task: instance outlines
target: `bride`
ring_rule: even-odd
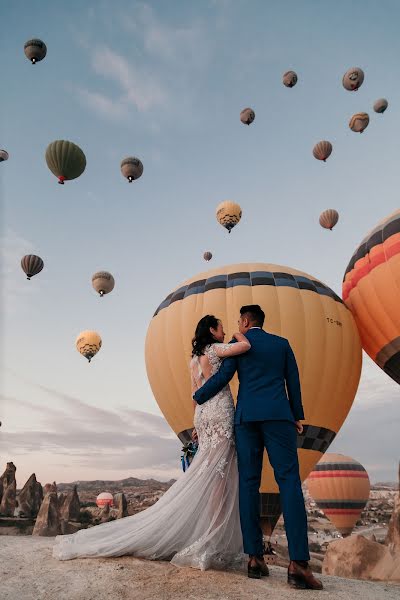
[[[189,566],[204,570],[210,568],[227,568],[243,562],[243,546],[239,515],[237,462],[234,440],[234,405],[229,385],[203,405],[195,404],[194,421],[199,448],[189,468],[176,482],[153,506],[135,515],[79,531],[75,534],[56,537],[53,556],[61,561],[81,557],[113,557],[127,555],[154,560],[170,560],[175,566]],[[247,353],[251,346],[246,337],[239,333],[234,334],[237,344],[223,344],[225,335],[221,321],[210,314],[199,320],[192,343],[193,348],[190,366],[193,393],[217,372],[224,357]]]

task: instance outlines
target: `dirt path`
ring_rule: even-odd
[[[180,569],[164,562],[152,562],[125,557],[112,559],[84,559],[60,562],[51,557],[53,539],[25,536],[0,536],[0,600],[200,600],[290,600],[310,598],[317,600],[332,598],[336,600],[398,600],[400,596],[400,586],[366,582],[322,576],[325,588],[323,592],[296,591],[287,587],[285,569],[273,566],[269,580],[249,580],[244,573],[233,573],[208,571],[202,572],[191,569]]]

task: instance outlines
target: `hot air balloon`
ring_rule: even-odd
[[[191,380],[188,366],[191,353],[191,340],[199,319],[207,314],[213,314],[222,320],[228,339],[236,329],[240,306],[248,304],[259,304],[267,315],[265,330],[289,339],[298,363],[306,421],[303,433],[298,439],[301,480],[304,480],[333,440],[342,425],[353,402],[358,385],[361,368],[361,349],[358,332],[352,315],[341,300],[330,288],[306,273],[284,266],[257,263],[230,265],[201,273],[186,281],[166,297],[156,310],[148,328],[145,348],[146,368],[152,391],[165,418],[183,444],[190,441],[193,424],[193,407],[188,400],[191,396]],[[278,488],[265,454],[261,490],[261,510],[264,532],[270,535],[281,512]],[[236,376],[231,385],[235,397],[237,391]],[[179,344],[171,344],[171,338],[180,340]]]
[[[44,59],[47,53],[47,49],[46,45],[42,40],[38,39],[32,39],[27,41],[24,45],[24,50],[26,57],[31,61],[32,65]]]
[[[324,140],[319,142],[314,146],[313,151],[313,156],[317,159],[326,162],[326,159],[331,155],[332,151],[332,144],[328,141]]]
[[[21,266],[26,275],[29,281],[32,277],[37,274],[42,270],[44,266],[44,262],[39,256],[35,255],[25,255],[21,260]]]
[[[360,335],[363,348],[376,364],[382,369],[395,381],[400,384],[400,311],[400,210],[397,210],[379,223],[361,242],[354,253],[345,272],[342,289],[342,296],[346,305],[353,313]]]
[[[243,124],[249,125],[254,121],[255,117],[255,113],[253,109],[249,108],[246,108],[241,111],[240,115],[240,119]]]
[[[92,285],[94,289],[98,292],[101,297],[106,294],[107,294],[113,290],[115,283],[114,277],[108,272],[104,271],[100,271],[95,273],[92,277]]]
[[[204,260],[207,261],[207,262],[211,260],[213,255],[212,254],[210,251],[206,251],[203,256]]]
[[[0,149],[0,162],[7,161],[9,157],[9,155],[7,151],[3,149]]]
[[[56,140],[47,147],[45,156],[48,168],[59,179],[58,183],[63,184],[65,180],[71,180],[79,177],[84,172],[86,165],[86,158],[84,153],[77,145],[72,142],[64,140]]]
[[[348,69],[344,75],[342,81],[343,86],[346,90],[351,91],[356,91],[362,84],[364,80],[364,73],[362,69],[358,67],[353,67]]]
[[[129,183],[139,178],[143,173],[143,165],[141,161],[137,158],[133,157],[128,157],[123,159],[121,163],[121,171],[123,176],[128,179]]]
[[[323,456],[307,479],[308,491],[318,506],[337,529],[344,537],[350,535],[369,498],[370,490],[370,483],[368,475],[363,466],[352,458],[340,454],[328,453]]]
[[[223,201],[217,206],[216,213],[216,217],[219,223],[228,230],[228,234],[237,225],[240,220],[242,215],[242,211],[240,205],[231,201]]]
[[[352,116],[349,122],[349,126],[352,131],[361,133],[365,130],[369,123],[369,115],[366,113],[361,112],[363,113],[357,113]]]
[[[112,507],[114,503],[113,495],[111,493],[107,492],[102,492],[97,496],[96,500],[96,504],[98,507],[102,507],[108,504],[111,508]]]
[[[382,99],[379,99],[374,103],[373,108],[376,113],[384,113],[386,110],[388,106],[388,101],[384,98],[380,98]]]
[[[287,87],[291,88],[295,86],[298,80],[298,77],[295,71],[290,70],[290,71],[285,72],[283,76],[283,84]]]
[[[102,341],[100,335],[94,331],[87,330],[80,333],[77,338],[75,343],[77,349],[90,363],[92,358],[97,354],[100,349],[102,345]]]
[[[319,221],[320,224],[323,228],[332,230],[333,228],[337,223],[339,219],[339,213],[334,209],[328,209],[324,211],[320,214]]]

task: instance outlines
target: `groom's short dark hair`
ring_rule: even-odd
[[[265,314],[259,305],[246,305],[241,307],[240,311],[241,317],[246,316],[249,320],[251,322],[255,324],[255,326],[263,327],[264,322],[265,318]]]

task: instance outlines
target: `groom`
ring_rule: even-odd
[[[232,378],[237,370],[240,383],[235,416],[235,434],[239,473],[239,500],[241,525],[245,552],[249,554],[248,576],[259,579],[263,575],[268,575],[268,568],[263,559],[263,539],[260,525],[259,492],[264,446],[267,451],[280,492],[290,558],[288,570],[288,583],[294,587],[305,589],[322,589],[322,583],[314,577],[308,563],[309,559],[307,528],[307,519],[301,485],[297,452],[297,433],[304,431],[300,421],[304,419],[298,370],[293,352],[287,339],[267,333],[262,329],[266,315],[258,305],[242,306],[240,311],[239,332],[245,334],[251,344],[251,349],[245,354],[225,359],[218,372],[207,381],[194,395],[194,399],[198,404],[202,404],[217,394]]]

